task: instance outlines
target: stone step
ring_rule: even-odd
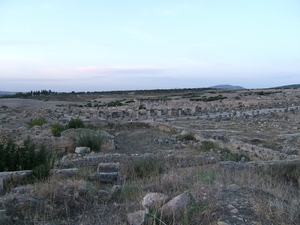
[[[119,173],[117,172],[99,172],[101,173],[97,173],[89,176],[88,179],[92,181],[97,181],[105,183],[117,183],[119,178]]]
[[[97,171],[98,173],[103,172],[119,172],[120,168],[120,163],[118,162],[116,163],[99,163],[98,166]]]

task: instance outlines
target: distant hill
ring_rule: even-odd
[[[8,95],[12,95],[16,93],[16,92],[2,91],[0,91],[0,96]]]
[[[217,86],[213,86],[209,88],[219,89],[232,90],[241,90],[246,88],[239,86],[225,85],[215,85]]]
[[[275,87],[275,89],[289,89],[296,88],[300,88],[300,84],[293,84],[291,85],[287,85],[283,86]]]

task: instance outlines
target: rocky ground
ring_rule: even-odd
[[[60,106],[74,104],[69,101],[51,101],[12,99],[0,99],[1,135],[1,143],[10,139],[21,145],[28,136],[38,144],[46,144],[51,150],[59,150],[60,154],[51,177],[47,180],[33,183],[15,182],[20,175],[1,174],[3,191],[0,200],[0,224],[160,224],[212,224],[216,225],[237,224],[257,225],[270,224],[300,224],[300,133],[299,129],[300,115],[297,104],[300,92],[295,90],[274,91],[273,95],[259,96],[245,95],[246,91],[229,93],[226,101],[206,104],[212,109],[225,107],[232,105],[233,110],[241,102],[245,105],[258,105],[259,114],[252,106],[236,116],[228,116],[231,109],[198,116],[189,115],[152,119],[142,117],[137,121],[126,120],[108,121],[93,119],[86,120],[85,124],[91,129],[101,129],[106,132],[102,152],[98,153],[94,152],[82,154],[75,153],[75,146],[71,139],[81,130],[66,130],[61,137],[54,137],[51,133],[51,124],[67,120],[69,115],[64,114]],[[40,116],[47,118],[48,124],[28,128],[27,123]],[[85,96],[77,96],[79,104],[83,104]],[[184,138],[192,134],[192,139]],[[279,104],[288,102],[289,106]],[[181,98],[177,101],[189,101]],[[172,96],[173,101],[179,98]],[[73,111],[70,107],[66,111]],[[139,172],[135,168],[142,168]]]

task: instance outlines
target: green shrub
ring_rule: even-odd
[[[83,128],[85,127],[83,121],[79,118],[74,119],[72,118],[68,123],[68,127],[69,129],[74,128],[74,129]]]
[[[161,159],[157,157],[150,155],[145,155],[147,156],[142,156],[136,159],[133,164],[134,168],[134,172],[137,177],[141,177],[145,178],[150,176],[153,175],[157,175],[163,171],[163,163]]]
[[[38,126],[42,126],[42,125],[47,123],[47,121],[44,117],[40,117],[36,119],[34,119],[28,124],[29,126],[29,128],[31,128],[38,125]]]
[[[150,207],[147,214],[145,216],[145,225],[162,224],[168,224],[164,222],[166,221],[162,221],[162,216],[160,208],[154,207]],[[169,224],[171,224],[170,222]]]
[[[282,182],[286,182],[291,183],[300,187],[300,178],[299,180],[300,174],[300,162],[296,161],[292,162],[277,164],[272,165],[267,171],[267,173],[271,175],[273,178]]]
[[[44,164],[50,156],[50,152],[46,151],[45,146],[41,146],[40,150],[36,150],[35,144],[31,143],[30,139],[26,139],[24,142],[23,146],[19,147],[11,141],[10,141],[5,145],[0,145],[0,172],[7,171],[30,170],[37,166],[41,164]]]
[[[108,103],[107,106],[110,107],[122,106],[124,104],[120,103],[124,100],[116,100],[118,101],[113,101]]]
[[[75,145],[77,146],[88,147],[93,151],[97,151],[95,152],[101,151],[101,147],[103,139],[103,136],[101,131],[100,130],[98,131],[85,129],[80,132],[75,139]]]
[[[139,107],[139,110],[144,109],[146,109],[145,105],[141,104]]]
[[[152,175],[157,175],[163,171],[163,161],[162,159],[152,155],[145,155],[137,158],[132,162],[131,163],[127,163],[122,166],[120,171],[123,177],[131,179],[142,178],[147,178]]]
[[[128,100],[125,102],[126,104],[130,103],[134,103],[136,101],[132,100]]]
[[[220,93],[218,96],[211,96],[207,98],[206,96],[202,96],[202,98],[190,98],[191,101],[200,101],[207,102],[220,100],[223,101],[221,100],[228,98],[224,96],[223,97]]]
[[[53,135],[53,136],[58,137],[60,137],[62,132],[65,130],[64,126],[58,123],[56,123],[52,125],[52,127],[51,131]]]
[[[89,102],[84,106],[87,107],[92,107],[92,104],[93,103]]]
[[[48,162],[41,164],[33,168],[28,176],[28,179],[33,182],[33,181],[38,180],[43,180],[49,177],[50,175],[50,170],[51,168]]]
[[[221,160],[226,161],[234,161],[239,162],[244,156],[245,160],[246,161],[250,161],[250,158],[246,155],[245,154],[233,153],[228,148],[224,148],[220,151],[223,153],[223,159]]]
[[[202,214],[208,210],[208,207],[206,202],[202,202],[201,204],[198,204],[195,199],[191,199],[188,204],[184,210],[180,212],[180,220],[182,221],[181,224],[186,224],[184,225],[193,224],[198,224],[197,221],[195,221],[193,220],[198,217],[196,216]]]
[[[216,171],[212,169],[206,169],[204,170],[199,170],[198,173],[198,178],[200,182],[206,185],[211,185],[215,182],[216,178]]]
[[[201,143],[202,145],[201,146],[201,150],[204,151],[210,151],[208,150],[212,149],[216,147],[214,142],[205,140],[206,141],[202,141]]]
[[[130,183],[132,184],[128,184],[124,186],[122,190],[121,195],[124,199],[133,200],[134,200],[138,199],[142,191],[141,188],[141,186],[135,183]]]
[[[195,140],[194,135],[191,133],[187,133],[185,134],[180,136],[180,139],[183,140],[189,141],[190,140]]]

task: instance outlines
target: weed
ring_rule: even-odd
[[[216,171],[213,169],[212,169],[208,168],[210,169],[200,170],[198,172],[198,178],[201,183],[207,185],[211,186],[215,182],[216,178]]]
[[[141,104],[139,107],[139,110],[145,109],[146,111],[146,109],[145,105]]]
[[[72,128],[78,129],[79,128],[84,128],[85,126],[82,120],[79,118],[74,119],[72,118],[68,123],[68,127],[69,129]]]
[[[93,151],[97,151],[95,152],[101,151],[101,147],[103,139],[102,133],[99,129],[98,131],[85,129],[81,131],[75,139],[75,145],[77,146],[81,146],[88,147]]]
[[[187,141],[191,140],[195,140],[194,135],[191,133],[187,133],[185,134],[180,136],[179,138],[182,140],[186,140]]]
[[[124,104],[120,103],[124,100],[116,100],[118,101],[113,101],[108,103],[107,106],[110,107],[122,106]]]
[[[141,187],[141,186],[136,183],[133,183],[125,185],[124,186],[122,190],[121,195],[124,199],[130,200],[134,200],[139,199],[140,196],[142,192]]]
[[[216,147],[215,143],[214,142],[205,140],[206,141],[202,141],[201,144],[202,144],[201,146],[201,150],[204,151],[208,151]]]
[[[291,183],[295,185],[300,187],[300,178],[299,180],[300,174],[300,162],[294,161],[296,162],[291,162],[283,164],[273,165],[269,171],[268,172],[273,178],[281,182],[287,183]]]
[[[163,167],[162,160],[157,157],[150,155],[145,155],[147,156],[143,156],[136,159],[133,164],[135,176],[145,178],[153,175],[157,175],[163,171]]]
[[[91,182],[86,182],[86,187],[88,191],[91,196],[96,196],[97,195],[97,191]]]
[[[51,134],[52,132],[53,136],[58,137],[60,137],[62,132],[65,130],[64,126],[58,123],[56,123],[52,125]]]
[[[147,214],[145,216],[145,224],[148,225],[154,225],[152,224],[160,225],[164,225],[168,224],[166,223],[162,220],[161,210],[158,208],[154,207],[150,207]]]
[[[32,143],[30,139],[26,139],[24,142],[23,146],[19,147],[14,143],[10,141],[5,145],[0,145],[0,171],[8,171],[29,170],[35,168],[35,167],[45,163],[49,157],[50,156],[48,151],[46,151],[45,146],[42,146],[40,150],[36,150],[35,144]]]
[[[186,225],[193,224],[193,220],[199,215],[200,215],[207,210],[207,204],[205,203],[201,204],[203,205],[198,205],[198,204],[195,199],[192,199],[189,203],[185,209],[185,210],[180,212],[180,219],[182,222],[182,223]]]
[[[36,119],[34,119],[28,124],[29,128],[31,128],[35,126],[42,126],[42,125],[47,123],[47,121],[44,117],[40,117]]]
[[[28,176],[29,181],[33,182],[37,180],[43,180],[49,177],[50,175],[50,166],[48,162],[41,164],[33,168]]]
[[[6,105],[2,105],[1,108],[2,109],[6,110],[8,107]]]
[[[246,155],[242,153],[243,154],[236,153],[232,153],[230,149],[226,148],[222,148],[224,149],[221,149],[221,151],[223,154],[223,159],[221,160],[226,161],[234,161],[238,162],[242,160],[243,157],[245,161],[250,161],[250,158]]]

